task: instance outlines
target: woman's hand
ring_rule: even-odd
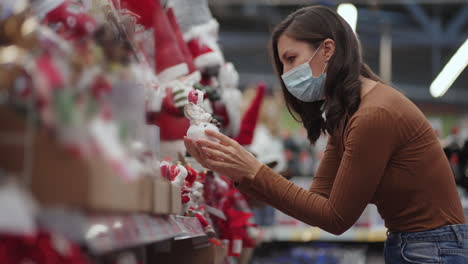
[[[188,152],[204,167],[217,172],[237,182],[241,182],[243,178],[253,179],[263,164],[257,160],[252,153],[249,152],[234,140],[220,133],[214,131],[206,130],[206,135],[218,139],[219,143],[206,140],[198,140],[197,142],[185,137],[184,142]]]

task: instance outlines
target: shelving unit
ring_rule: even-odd
[[[341,235],[337,236],[315,227],[299,227],[277,226],[273,226],[271,227],[265,227],[264,232],[265,242],[308,242],[313,241],[336,242],[368,242],[372,243],[377,242],[384,242],[386,238],[386,229],[382,228],[378,228],[374,229],[365,227],[353,227]]]
[[[241,98],[242,94],[235,80],[221,87],[217,71],[205,75],[205,68],[194,63],[195,56],[204,56],[208,48],[219,59],[213,67],[223,68],[226,63],[217,45],[217,32],[209,31],[213,41],[197,43],[197,50],[191,49],[180,26],[182,6],[169,8],[166,1],[151,1],[104,0],[74,1],[54,0],[34,1],[24,0],[17,3],[10,1],[0,3],[0,9],[5,11],[0,18],[0,109],[2,122],[0,126],[0,197],[0,211],[7,212],[0,220],[0,263],[87,263],[204,263],[219,264],[238,257],[243,248],[252,247],[243,243],[247,238],[247,219],[233,228],[234,217],[227,218],[222,210],[237,209],[238,213],[250,210],[247,205],[242,208],[223,200],[232,199],[232,183],[216,175],[221,183],[214,182],[215,176],[193,160],[186,161],[183,140],[193,117],[185,114],[184,107],[203,103],[191,100],[192,92],[202,96],[210,92],[203,110],[204,116],[214,114],[213,106],[216,102],[216,111],[227,111],[222,91],[229,89]],[[195,7],[206,11],[207,21],[213,22],[208,3],[200,2]],[[222,220],[212,217],[205,208],[213,206]],[[224,184],[225,192],[216,193],[218,184]],[[229,77],[236,79],[236,68],[232,67]],[[175,138],[165,138],[164,134],[178,134]],[[153,8],[148,13],[142,11],[146,8]]]
[[[178,240],[189,239],[206,236],[198,220],[194,217],[187,217],[175,215],[161,216],[154,216],[147,214],[118,214],[84,213],[79,211],[75,211],[58,209],[42,210],[40,217],[40,222],[45,228],[59,232],[75,242],[84,245],[94,254],[98,255],[122,249],[135,247],[154,243],[170,239]]]

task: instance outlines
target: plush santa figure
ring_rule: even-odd
[[[183,38],[183,35],[179,25],[176,19],[173,8],[169,7],[166,11],[167,17],[172,29],[174,32],[179,49],[181,52],[188,67],[189,75],[193,75],[194,81],[198,82],[201,80],[201,76],[200,72],[196,67],[193,60],[193,57],[189,49],[189,48]]]
[[[196,66],[201,72],[203,72],[212,67],[220,67],[224,62],[224,58],[218,44],[218,36],[219,24],[213,17],[210,11],[207,0],[170,0],[168,4],[173,10],[176,18],[182,31],[184,39],[187,44],[192,55]]]
[[[241,254],[242,248],[251,248],[255,246],[255,241],[249,236],[249,229],[254,228],[255,224],[253,222],[253,215],[243,195],[238,190],[234,188],[231,182],[227,181],[231,188],[223,195],[221,199],[217,201],[217,208],[223,212],[226,219],[216,218],[215,222],[219,232],[220,239],[224,241],[228,248],[228,256],[238,256]]]
[[[156,71],[158,79],[160,83],[160,87],[165,93],[162,103],[162,108],[160,112],[150,114],[148,121],[152,124],[157,125],[160,129],[161,145],[160,143],[161,159],[169,158],[173,160],[177,159],[179,153],[185,155],[186,150],[182,140],[189,126],[189,121],[183,116],[183,108],[188,102],[188,94],[191,89],[191,80],[182,80],[189,72],[187,64],[183,55],[178,46],[177,39],[168,19],[159,1],[154,1],[154,38],[156,47],[155,58]]]

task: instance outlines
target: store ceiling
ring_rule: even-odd
[[[379,59],[381,34],[383,25],[390,26],[392,39],[392,82],[416,101],[434,103],[452,104],[468,107],[468,69],[464,71],[444,97],[436,99],[432,98],[429,92],[429,86],[438,73],[468,36],[468,1],[445,0],[441,1],[422,0],[418,1],[400,1],[396,0],[388,1],[363,1],[350,1],[357,4],[359,15],[357,31],[363,47],[366,60],[375,71],[379,73]],[[265,80],[277,86],[277,81],[273,73],[268,54],[269,33],[274,26],[290,13],[306,3],[333,3],[338,1],[273,1],[259,0],[253,1],[229,0],[216,0],[211,2],[213,12],[220,22],[221,26],[221,43],[228,59],[235,62],[245,84],[257,80]],[[282,4],[274,6],[274,2]]]
[[[418,4],[435,4],[458,3],[465,3],[467,0],[351,0],[347,1],[331,0],[209,0],[211,5],[231,5],[248,4],[271,5],[298,5],[321,4],[338,4],[343,2],[347,2],[355,4],[378,5],[397,5],[406,3],[411,2]]]

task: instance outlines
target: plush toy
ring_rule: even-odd
[[[206,111],[203,107],[203,100],[204,96],[203,92],[193,89],[189,94],[189,104],[186,105],[184,109],[185,116],[190,120],[190,126],[187,132],[187,137],[188,137],[194,140],[205,139],[216,141],[214,138],[208,137],[205,133],[206,130],[210,130],[214,131],[219,132],[219,122],[212,118],[211,114]]]
[[[179,24],[185,40],[193,57],[196,67],[202,72],[204,72],[210,68],[221,66],[224,62],[224,58],[217,42],[218,40],[218,36],[219,24],[213,17],[209,8],[207,0],[170,0],[167,5],[173,9],[174,14]]]

